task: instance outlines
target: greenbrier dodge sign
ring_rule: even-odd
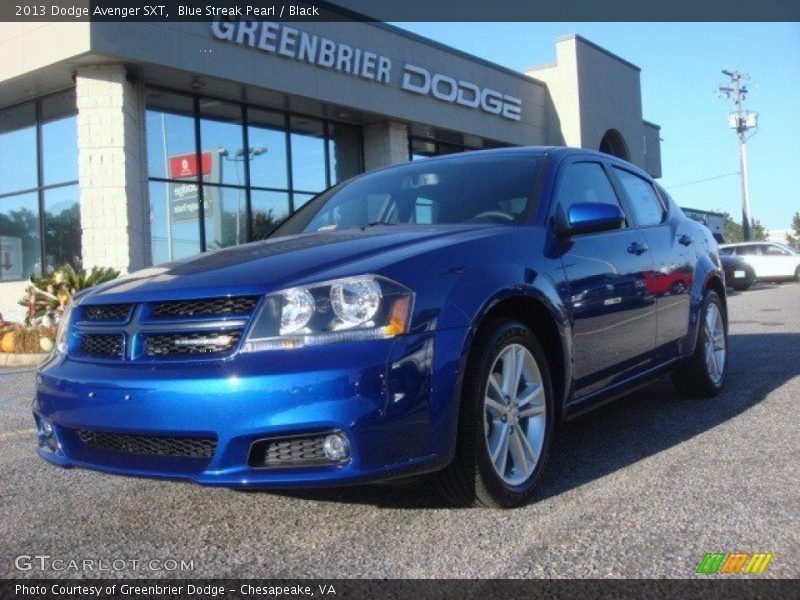
[[[231,21],[216,21],[211,24],[211,35],[218,40],[326,68],[383,84],[396,84],[401,89],[411,93],[433,97],[438,100],[474,109],[519,122],[521,115],[521,99],[444,74],[434,73],[427,69],[408,63],[403,65],[399,76],[393,76],[393,62],[389,57],[274,22]]]

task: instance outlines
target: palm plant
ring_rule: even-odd
[[[31,277],[24,298],[19,300],[19,304],[27,308],[27,313],[25,321],[26,325],[49,325],[58,323],[69,301],[73,295],[81,290],[118,278],[120,272],[112,268],[93,267],[91,270],[75,269],[68,264],[50,273],[45,274],[39,277]]]

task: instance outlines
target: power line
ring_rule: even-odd
[[[677,184],[670,186],[664,186],[669,190],[681,187],[689,186],[714,180],[732,176],[739,175],[739,171],[735,171],[730,173],[722,174],[710,177],[703,179]]]

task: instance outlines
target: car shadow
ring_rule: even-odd
[[[736,291],[731,288],[727,290],[727,295],[739,295],[762,291],[771,290],[781,286],[782,285],[791,284],[791,281],[783,282],[756,281],[746,291]]]
[[[800,333],[760,333],[756,334],[736,334],[729,337],[730,355],[729,374],[725,391],[717,398],[695,399],[679,397],[668,377],[661,378],[644,388],[559,427],[551,452],[549,465],[540,484],[536,499],[547,499],[578,487],[681,443],[736,417],[764,400],[770,393],[800,373]],[[271,492],[315,501],[366,504],[397,509],[451,508],[437,496],[429,478],[403,485],[375,485],[313,490]]]

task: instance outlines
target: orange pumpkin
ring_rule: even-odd
[[[15,348],[15,336],[14,332],[8,332],[2,337],[2,341],[0,341],[0,350],[7,353],[13,353]]]

